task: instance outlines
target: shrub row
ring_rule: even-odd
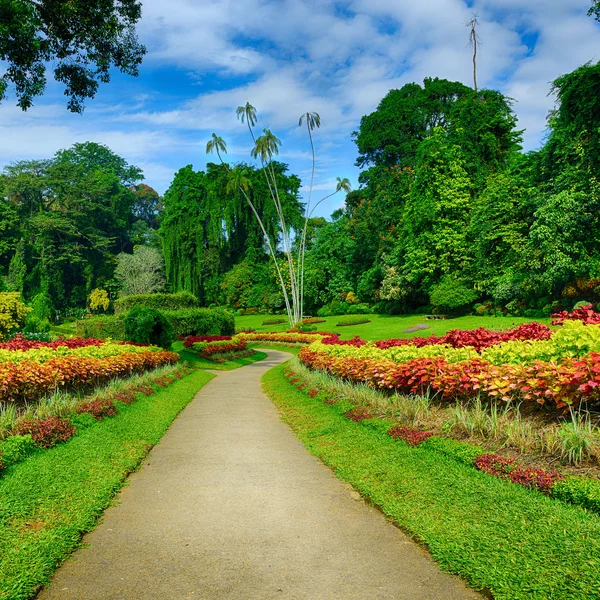
[[[180,337],[179,339],[184,341],[184,347],[190,348],[196,343],[210,342],[231,340],[233,336],[191,336],[187,337]]]
[[[232,335],[235,330],[235,323],[234,316],[229,312],[219,309],[190,308],[176,311],[162,311],[172,326],[176,337],[186,337],[192,335]],[[77,336],[84,337],[110,338],[118,340],[125,340],[127,336],[125,330],[125,315],[121,314],[117,316],[101,317],[77,321]]]
[[[240,338],[244,339],[248,342],[253,342],[257,341],[273,343],[290,344],[309,344],[320,339],[319,334],[315,332],[316,333],[242,333],[238,334]]]
[[[35,400],[57,389],[79,389],[104,384],[113,379],[132,375],[156,368],[163,365],[176,363],[179,357],[176,353],[165,351],[145,351],[140,353],[126,353],[105,358],[66,356],[49,360],[41,364],[35,361],[23,361],[17,364],[7,363],[0,363],[0,401],[30,401]]]
[[[188,292],[180,292],[173,294],[161,293],[137,295],[132,295],[117,299],[114,303],[114,310],[115,314],[125,313],[135,306],[140,306],[165,311],[176,311],[182,309],[195,308],[199,308],[199,302],[196,296]]]

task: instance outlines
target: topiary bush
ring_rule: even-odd
[[[115,314],[119,314],[127,312],[135,306],[141,306],[163,311],[174,311],[183,309],[196,308],[200,305],[196,296],[188,292],[179,292],[174,294],[161,293],[149,294],[132,295],[117,299],[114,303],[114,310]]]
[[[133,307],[127,314],[124,321],[126,339],[136,343],[145,343],[155,345],[167,349],[171,347],[175,339],[174,329],[169,320],[163,313],[158,310],[137,305]]]
[[[85,319],[77,321],[76,326],[76,333],[79,337],[105,339],[110,338],[116,340],[126,340],[124,315],[118,316],[97,316],[91,319]]]
[[[448,278],[444,278],[438,285],[434,286],[430,296],[430,302],[436,308],[453,312],[463,309],[474,302],[477,298],[476,292],[461,281]]]

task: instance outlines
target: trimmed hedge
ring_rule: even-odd
[[[219,309],[194,308],[174,311],[162,311],[173,327],[176,337],[187,337],[191,335],[233,335],[235,331],[235,320],[234,315],[226,311]],[[114,316],[100,317],[78,321],[76,328],[77,335],[85,338],[90,337],[105,339],[109,337],[116,340],[126,340],[124,314]]]
[[[235,332],[235,318],[233,314],[221,309],[211,309],[198,308],[192,309],[173,311],[164,311],[164,314],[172,324],[177,337],[186,337],[192,335],[233,335]]]
[[[78,337],[89,338],[122,340],[126,340],[124,319],[125,315],[118,316],[98,316],[91,319],[79,320],[76,324],[76,333]]]
[[[200,305],[197,297],[190,293],[186,292],[180,292],[173,294],[162,293],[148,294],[132,295],[117,299],[114,303],[114,310],[115,314],[125,313],[135,306],[141,306],[163,311],[173,311],[183,309],[196,308]]]

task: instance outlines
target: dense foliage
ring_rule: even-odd
[[[347,195],[345,208],[334,214],[331,221],[315,223],[309,241],[307,296],[310,309],[344,300],[349,291],[379,311],[408,312],[418,309],[457,312],[471,310],[477,300],[480,314],[507,313],[526,316],[548,316],[557,310],[570,309],[579,301],[600,301],[600,141],[597,117],[600,112],[600,64],[589,63],[553,81],[558,104],[548,119],[549,132],[544,147],[534,152],[520,153],[520,137],[510,100],[491,90],[474,91],[459,83],[427,78],[422,86],[412,83],[388,93],[374,112],[364,117],[354,135],[359,154],[361,188]]]
[[[277,227],[277,214],[262,170],[243,164],[233,167],[209,163],[205,171],[195,172],[190,165],[179,171],[164,197],[164,218],[162,224],[163,245],[168,285],[172,291],[187,291],[197,296],[203,305],[224,301],[231,306],[239,307],[268,305],[272,308],[283,306],[283,298],[274,277],[258,222],[248,207],[241,188],[248,194],[262,219],[273,246],[280,239],[280,232]],[[273,164],[286,222],[297,230],[300,223],[301,209],[299,198],[300,181],[296,176],[287,174],[287,166],[280,163]]]
[[[110,82],[111,68],[115,67],[127,74],[136,75],[146,49],[137,40],[134,27],[141,16],[141,3],[136,0],[40,0],[35,2],[19,1],[3,1],[0,5],[0,59],[8,64],[0,77],[0,101],[4,98],[9,84],[14,86],[19,105],[24,111],[31,106],[34,98],[44,93],[47,80],[47,68],[51,63],[54,78],[65,85],[65,95],[69,98],[68,109],[74,112],[82,112],[85,99],[94,97],[100,84]]]
[[[97,288],[114,292],[117,286],[114,278],[115,258],[120,252],[132,252],[136,227],[144,210],[148,212],[147,202],[132,190],[132,185],[143,177],[140,169],[131,165],[104,146],[94,143],[83,143],[59,152],[50,160],[21,161],[7,166],[0,176],[0,271],[10,289],[21,293],[26,302],[31,302],[41,293],[49,307],[46,313],[64,312],[75,307],[85,307],[92,291]]]

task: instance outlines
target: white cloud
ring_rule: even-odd
[[[227,138],[232,160],[248,160],[250,143],[246,129],[236,118],[234,108],[249,101],[258,109],[259,127],[271,127],[284,143],[281,156],[305,181],[310,171],[310,150],[305,132],[297,127],[298,116],[308,111],[320,112],[323,127],[315,133],[319,186],[326,186],[342,173],[356,182],[355,149],[350,137],[363,115],[373,111],[389,90],[426,77],[444,77],[472,85],[471,52],[465,23],[475,11],[479,14],[481,44],[477,62],[480,87],[495,87],[515,99],[521,127],[526,127],[526,148],[538,146],[554,99],[547,96],[550,81],[587,61],[600,59],[600,27],[586,15],[590,0],[474,0],[421,0],[412,3],[395,0],[319,0],[146,0],[138,32],[149,49],[139,82],[132,80],[121,89],[116,82],[104,87],[99,99],[90,103],[83,116],[67,114],[56,94],[42,100],[25,116],[7,101],[0,105],[0,164],[21,158],[45,157],[77,141],[93,140],[105,143],[132,162],[146,167],[148,183],[164,191],[174,170],[192,161],[198,169],[205,164],[204,146],[213,130]],[[163,76],[167,69],[173,70],[173,84]],[[190,74],[185,87],[181,82],[182,72]],[[163,74],[153,82],[155,71]]]

